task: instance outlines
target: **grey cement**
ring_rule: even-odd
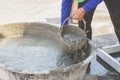
[[[69,66],[75,62],[67,55],[63,53],[62,52],[61,48],[59,43],[51,38],[39,36],[40,37],[36,36],[14,36],[16,37],[12,36],[14,37],[5,38],[0,40],[0,63],[5,64],[7,66],[14,68],[18,70],[37,71],[54,70],[54,69],[63,68],[67,66]]]
[[[69,47],[70,52],[74,52],[78,50],[79,49],[80,49],[86,44],[87,44],[86,38],[85,40],[82,35],[74,34],[76,33],[66,32],[68,33],[64,33],[64,35],[62,37],[65,42],[66,42]],[[83,43],[83,44],[82,45],[82,43]]]
[[[78,40],[79,40],[80,36],[73,33],[65,33],[67,34],[63,35],[63,38],[68,41],[72,42]]]

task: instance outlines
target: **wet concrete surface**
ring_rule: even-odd
[[[49,70],[62,69],[67,66],[69,66],[75,63],[69,56],[63,53],[61,47],[60,49],[60,44],[58,44],[59,42],[51,38],[39,36],[13,36],[13,37],[1,39],[0,42],[0,63],[5,65],[16,69],[16,70],[20,70],[33,71],[42,71]]]

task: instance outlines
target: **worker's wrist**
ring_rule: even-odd
[[[79,8],[79,11],[84,14],[87,12],[82,8]]]

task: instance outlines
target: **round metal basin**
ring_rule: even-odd
[[[0,80],[83,80],[86,70],[90,61],[93,57],[94,56],[93,53],[94,50],[91,44],[89,42],[89,46],[84,50],[82,51],[86,51],[79,54],[83,54],[77,56],[80,57],[76,62],[75,57],[70,57],[67,51],[68,49],[63,40],[59,38],[57,34],[58,28],[55,26],[43,23],[39,23],[33,22],[34,23],[29,23],[25,22],[27,23],[16,23],[1,25],[0,28]],[[78,50],[77,52],[78,54],[80,52]]]

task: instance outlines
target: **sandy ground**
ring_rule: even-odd
[[[61,5],[61,0],[0,0],[0,25],[5,24],[19,22],[39,22],[48,23],[53,25],[57,25],[55,26],[60,27],[60,21]],[[92,23],[93,37],[93,41],[96,43],[101,41],[98,37],[97,39],[95,38],[94,40],[94,37],[108,34],[114,34],[114,29],[111,21],[110,18],[109,14],[104,3],[103,1],[97,8],[94,14],[93,20]],[[108,45],[111,41],[108,39],[107,38],[107,43]],[[106,40],[104,40],[102,39],[102,42],[105,42],[106,44]],[[116,42],[112,42],[114,44],[116,44]],[[117,43],[118,45],[118,42]]]
[[[39,22],[43,22],[53,24],[59,26],[60,20],[59,22],[60,18],[61,2],[61,0],[0,0],[1,4],[0,2],[0,24],[12,23],[17,22],[32,22],[36,21]],[[107,34],[114,33],[113,26],[109,17],[109,15],[105,6],[103,2],[102,4],[99,5],[96,10],[92,24],[93,30],[93,36],[95,36]]]
[[[15,22],[22,22],[27,21],[25,22],[33,21],[42,22],[46,22],[46,18],[50,18],[59,17],[60,12],[59,9],[60,9],[60,5],[57,4],[60,4],[60,1],[54,0],[27,0],[29,1],[25,0],[0,0],[1,4],[0,2],[0,24],[3,24]]]
[[[102,35],[114,33],[114,29],[110,18],[109,14],[105,5],[104,2],[100,4],[97,8],[95,12],[92,24],[93,26],[92,25],[93,29],[93,36]]]

